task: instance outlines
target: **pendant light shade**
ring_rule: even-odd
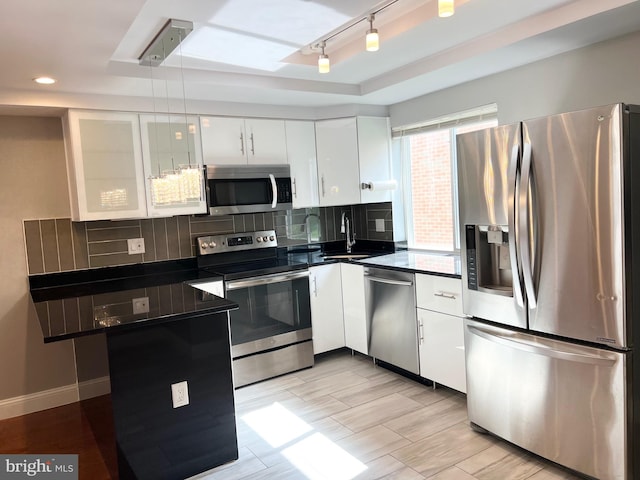
[[[368,18],[369,24],[369,28],[366,34],[366,50],[371,52],[379,50],[379,37],[377,29],[373,28],[374,15],[370,15]]]
[[[330,61],[328,55],[324,54],[320,54],[318,60],[318,69],[319,73],[329,73],[330,71]]]
[[[438,13],[439,17],[448,17],[453,15],[455,10],[454,0],[438,0]]]
[[[330,73],[330,61],[329,57],[325,53],[325,42],[320,43],[321,53],[318,58],[318,69],[319,73]]]

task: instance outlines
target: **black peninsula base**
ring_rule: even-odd
[[[222,278],[200,273],[191,262],[174,261],[52,274],[29,277],[31,294],[46,343],[105,332],[107,339],[112,405],[120,479],[182,480],[238,458],[229,323],[229,311],[239,308],[236,303],[207,293],[191,286],[192,281],[221,282]],[[186,382],[186,393],[172,393],[172,385]],[[174,397],[188,399],[188,404],[174,408]]]
[[[202,472],[238,458],[230,346],[227,312],[194,317],[176,322],[148,325],[143,328],[120,331],[107,331],[107,337],[111,382],[111,390],[118,454],[120,479],[182,479]],[[171,384],[187,381],[189,405],[173,408]]]

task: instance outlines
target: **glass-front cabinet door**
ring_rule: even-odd
[[[138,115],[129,113],[82,111],[71,110],[67,114],[63,123],[66,144],[72,215],[73,221],[134,218],[145,217],[147,212],[145,198]]]
[[[204,191],[204,179],[199,120],[196,116],[147,114],[140,116],[143,161],[148,211],[148,216],[153,217],[206,213],[207,209]]]

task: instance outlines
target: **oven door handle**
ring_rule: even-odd
[[[236,280],[225,282],[225,290],[227,291],[274,283],[279,283],[309,277],[309,270],[300,270],[302,271],[289,272],[282,274],[282,273],[267,275],[245,279]]]

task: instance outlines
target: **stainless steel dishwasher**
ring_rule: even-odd
[[[414,274],[392,270],[368,267],[364,269],[366,310],[369,336],[368,341],[369,355],[383,361],[413,373],[419,374],[418,344],[418,336],[414,282]]]

